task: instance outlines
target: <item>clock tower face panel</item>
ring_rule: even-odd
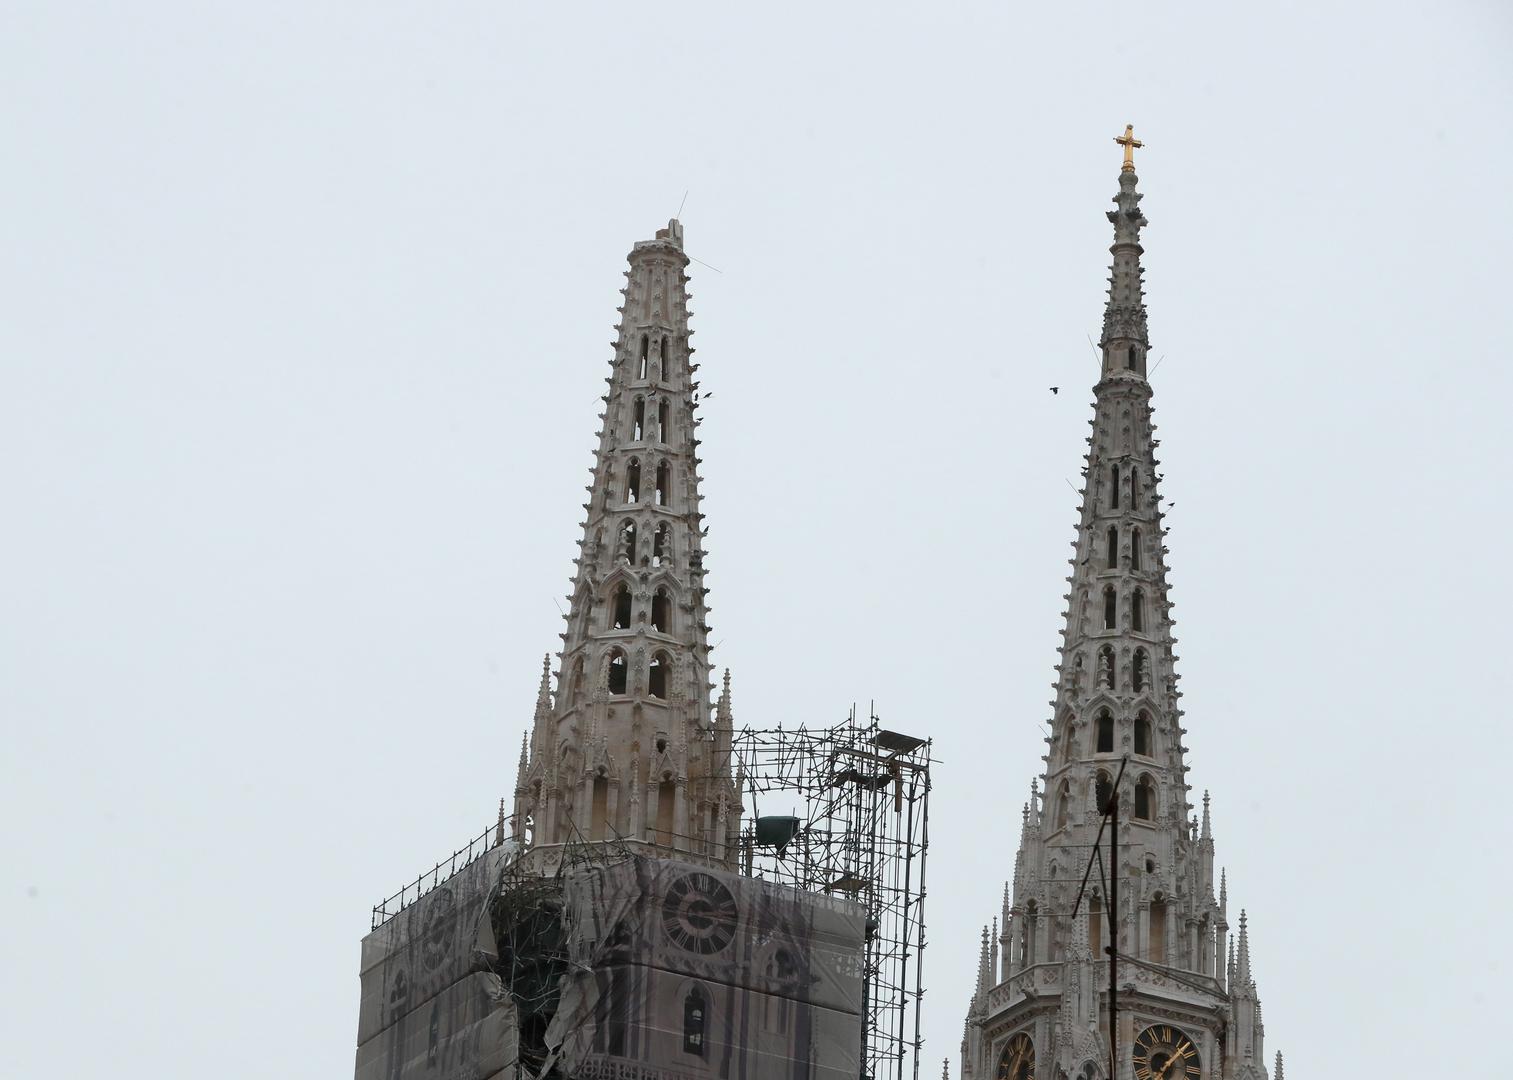
[[[1011,1038],[1002,1053],[996,1075],[996,1080],[1035,1080],[1036,1059],[1033,1042],[1028,1034],[1021,1032]]]
[[[695,872],[676,879],[669,888],[663,907],[662,916],[664,930],[671,941],[685,951],[705,956],[716,954],[728,947],[736,935],[738,916],[737,904],[729,889],[719,880],[710,874]]]
[[[1200,1057],[1193,1039],[1180,1029],[1168,1024],[1156,1024],[1147,1027],[1137,1036],[1133,1053],[1135,1080],[1201,1080],[1202,1073]]]

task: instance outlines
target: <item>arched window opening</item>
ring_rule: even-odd
[[[707,998],[701,989],[695,987],[686,994],[684,1002],[684,1022],[683,1051],[704,1058],[706,1041]]]
[[[1130,508],[1137,511],[1139,507],[1139,486],[1138,469],[1132,467],[1129,478],[1130,492]]]
[[[1056,802],[1055,821],[1055,827],[1059,830],[1067,827],[1069,820],[1071,795],[1070,784],[1068,780],[1063,780],[1060,786]]]
[[[592,795],[591,840],[604,840],[608,834],[607,824],[609,799],[609,780],[602,772],[594,777]]]
[[[669,562],[671,558],[672,537],[670,525],[664,523],[657,528],[654,534],[652,561],[654,566],[662,566]]]
[[[658,786],[656,819],[657,823],[657,843],[670,847],[674,841],[676,794],[676,786],[675,781],[668,779],[661,782]]]
[[[1128,349],[1127,356],[1127,369],[1132,371],[1137,369],[1137,351],[1135,346],[1131,345]]]
[[[1104,710],[1097,717],[1097,753],[1112,753],[1114,749],[1114,721],[1108,711]]]
[[[1106,561],[1108,569],[1117,569],[1118,561],[1118,526],[1110,526],[1107,532]]]
[[[1167,961],[1166,952],[1167,904],[1164,896],[1159,896],[1151,901],[1149,920],[1150,925],[1148,958],[1155,963],[1164,965]]]
[[[1101,687],[1111,690],[1115,688],[1114,659],[1113,649],[1109,646],[1103,646],[1098,652],[1098,680]]]
[[[1137,571],[1142,570],[1141,544],[1142,534],[1140,528],[1134,528],[1131,534],[1131,548],[1130,565],[1132,570]]]
[[[1148,676],[1146,652],[1142,649],[1137,649],[1134,654],[1132,670],[1133,690],[1137,693],[1147,690]]]
[[[1074,721],[1072,717],[1068,716],[1065,721],[1065,726],[1063,738],[1063,759],[1069,762],[1075,759],[1076,753],[1076,742]]]
[[[640,460],[632,458],[627,467],[626,492],[626,502],[631,503],[638,503],[640,491]]]
[[[662,379],[666,382],[667,376],[667,339],[664,335],[659,342],[659,368]]]
[[[1136,632],[1142,632],[1144,628],[1144,596],[1141,590],[1137,589],[1132,593],[1131,604],[1131,615],[1132,629]]]
[[[665,653],[657,652],[651,659],[648,675],[648,692],[653,698],[663,699],[667,698],[667,682],[670,665],[669,659]]]
[[[627,691],[627,665],[625,652],[617,648],[612,650],[608,655],[607,689],[611,695],[624,695]]]
[[[1116,464],[1111,466],[1111,509],[1119,509],[1120,503],[1120,475],[1119,466]]]
[[[786,993],[798,970],[790,954],[785,950],[779,949],[767,965],[767,977],[781,987],[781,991],[767,994],[765,1011],[767,1031],[779,1034],[786,1033],[787,1027],[788,1000]]]
[[[619,544],[618,557],[634,566],[637,549],[637,530],[634,522],[628,520],[623,522],[619,532]]]
[[[663,506],[667,505],[670,488],[670,464],[666,461],[662,461],[657,466],[655,486],[655,505]]]
[[[1102,954],[1103,946],[1102,938],[1103,908],[1103,902],[1101,896],[1095,891],[1092,895],[1089,905],[1088,926],[1089,945],[1094,959],[1098,958]]]
[[[1036,954],[1038,909],[1036,901],[1032,900],[1027,903],[1024,935],[1021,952],[1023,966],[1029,966],[1036,962]]]
[[[1134,751],[1136,755],[1152,756],[1151,739],[1151,723],[1147,714],[1143,711],[1138,714],[1135,724],[1134,735]]]
[[[632,611],[632,598],[628,585],[622,584],[618,586],[613,595],[612,606],[612,629],[629,629],[631,625]]]
[[[643,379],[647,378],[648,370],[649,344],[649,339],[647,335],[643,334],[640,339],[640,357],[637,377]]]
[[[671,599],[667,589],[658,589],[653,598],[651,621],[654,628],[658,631],[664,633],[669,632],[671,617]]]
[[[1112,795],[1112,782],[1108,773],[1101,771],[1097,775],[1095,783],[1095,799],[1097,811],[1101,815],[1107,813]]]
[[[665,444],[669,441],[670,429],[670,404],[664,399],[659,402],[657,412],[657,428],[656,433],[658,442]]]
[[[1104,588],[1104,629],[1113,630],[1117,628],[1117,600],[1115,590],[1111,585]]]
[[[634,400],[633,411],[633,420],[632,441],[641,441],[644,437],[646,405],[644,399],[638,398]]]
[[[1154,783],[1149,776],[1145,775],[1140,778],[1136,785],[1135,792],[1135,804],[1134,815],[1136,819],[1148,821],[1153,817],[1155,797]]]

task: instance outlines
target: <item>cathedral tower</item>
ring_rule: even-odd
[[[1124,165],[1110,218],[1115,235],[1082,497],[1045,770],[1031,785],[1011,884],[1006,885],[999,929],[986,930],[962,1047],[962,1080],[1095,1080],[1108,1074],[1107,946],[1117,942],[1120,982],[1117,1080],[1265,1080],[1261,1018],[1244,914],[1232,943],[1226,880],[1215,876],[1209,797],[1203,795],[1201,821],[1193,813],[1177,680],[1153,411],[1141,261],[1143,217],[1132,156],[1139,144],[1126,129]],[[1109,927],[1104,887],[1095,868],[1077,918],[1071,913],[1113,780],[1124,763],[1117,865],[1119,906]]]
[[[682,225],[674,219],[651,240],[633,245],[596,453],[554,693],[550,689],[550,657],[544,666],[531,733],[521,753],[513,817],[514,834],[545,867],[559,859],[562,845],[574,842],[616,842],[642,849],[724,861],[730,837],[739,831],[740,804],[729,766],[731,723],[728,674],[718,705],[712,707],[696,430],[697,365],[692,362]]]

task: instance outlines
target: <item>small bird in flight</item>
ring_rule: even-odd
[[[1055,386],[1048,388],[1052,394],[1055,395],[1059,393],[1059,387]]]

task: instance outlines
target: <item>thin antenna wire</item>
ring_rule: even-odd
[[[680,219],[687,198],[689,193],[690,192],[686,189],[678,209],[677,214],[675,214],[675,218]]]
[[[1084,334],[1091,348],[1097,356],[1101,358],[1101,354],[1097,346],[1091,338],[1090,334]]]
[[[691,260],[714,271],[714,272],[723,274],[723,272],[704,261],[692,256],[688,256]]]
[[[1166,357],[1167,354],[1163,354],[1158,360],[1156,365],[1150,369],[1152,375],[1156,369],[1157,370]]]

